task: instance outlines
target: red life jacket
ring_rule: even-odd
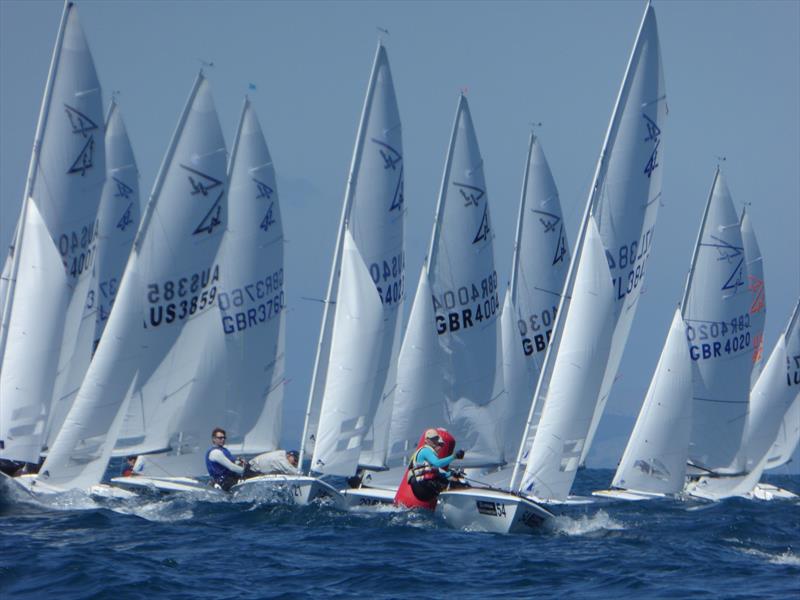
[[[394,501],[395,504],[412,508],[421,508],[434,510],[436,505],[436,497],[429,501],[423,501],[418,499],[414,494],[410,485],[409,468],[407,468],[399,485]],[[455,438],[446,430],[438,427],[437,431],[443,442],[443,446],[438,449],[437,455],[440,459],[448,456],[453,453],[455,445]],[[415,457],[421,448],[425,446],[425,438],[423,433],[413,456]],[[432,468],[435,472],[434,477],[438,477],[438,469]],[[413,459],[410,466],[413,465]]]

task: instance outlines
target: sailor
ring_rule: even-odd
[[[298,467],[298,463],[299,455],[297,451],[293,450],[286,451],[286,450],[279,449],[261,454],[250,460],[249,464],[252,470],[260,474],[288,474],[295,475],[300,474]]]
[[[137,456],[132,455],[127,457],[121,472],[121,476],[126,477],[137,475],[138,473],[135,472],[135,467]]]
[[[220,428],[215,428],[212,432],[212,445],[206,453],[205,460],[207,469],[214,486],[220,488],[225,491],[229,491],[231,487],[237,483],[244,474],[245,470],[241,459],[235,460],[229,450],[224,446],[226,438],[226,433],[224,429]]]
[[[450,478],[454,477],[455,473],[447,468],[453,460],[464,458],[464,451],[460,450],[448,456],[441,457],[439,453],[446,445],[437,429],[428,429],[424,434],[424,443],[415,453],[410,462],[406,478],[414,497],[420,502],[429,506],[434,503],[439,494],[447,485]]]

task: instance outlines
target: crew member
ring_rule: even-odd
[[[438,495],[447,485],[454,473],[447,468],[453,460],[463,458],[464,454],[463,450],[447,455],[446,451],[452,452],[455,442],[454,438],[445,430],[428,429],[424,434],[419,447],[414,454],[395,498],[395,502],[411,508],[423,508],[434,509]]]
[[[244,466],[240,464],[241,460],[236,461],[228,449],[224,446],[226,438],[226,433],[224,429],[216,428],[212,432],[212,445],[206,453],[205,461],[208,472],[214,485],[225,491],[229,491],[232,486],[235,485],[244,474],[245,470]]]
[[[259,474],[290,474],[295,475],[300,474],[298,463],[299,455],[297,451],[293,450],[288,451],[279,449],[274,451],[263,453],[250,460],[250,465],[251,469]]]
[[[137,456],[127,456],[121,472],[121,476],[125,477],[137,475],[134,469],[137,458]]]

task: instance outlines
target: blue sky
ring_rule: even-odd
[[[642,2],[105,2],[79,1],[80,18],[94,56],[106,103],[116,89],[140,169],[142,190],[149,190],[201,60],[215,63],[208,73],[229,147],[249,82],[258,87],[251,95],[276,166],[286,238],[288,314],[286,445],[298,444],[322,305],[302,298],[323,298],[356,130],[380,26],[388,49],[403,125],[408,273],[417,273],[427,247],[458,91],[466,89],[484,161],[500,279],[507,282],[530,122],[542,122],[538,132],[558,186],[571,244],[575,237],[602,141],[644,6]],[[770,351],[800,291],[800,2],[656,2],[669,110],[663,153],[663,196],[646,285],[623,363],[588,464],[611,467],[617,462],[648,385],[683,286],[718,155],[737,209],[746,203],[764,256],[767,303],[766,347]],[[4,0],[0,7],[0,243],[6,248],[19,210],[39,106],[62,7],[61,2]]]

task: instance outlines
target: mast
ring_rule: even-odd
[[[383,43],[379,40],[360,118],[355,147],[351,162],[340,220],[326,297],[324,301],[323,315],[304,421],[303,431],[300,443],[299,466],[301,473],[312,413],[324,388],[329,358],[325,353],[325,348],[330,341],[334,313],[331,309],[337,296],[344,238],[344,229],[348,227],[350,211],[358,178],[366,131],[367,120],[371,110],[378,68],[384,53]],[[325,371],[320,374],[321,368]]]
[[[515,302],[517,291],[517,273],[519,266],[519,257],[523,224],[523,220],[526,201],[526,194],[530,172],[533,148],[536,141],[535,135],[532,130],[529,137],[529,144],[523,179],[514,246],[512,258],[512,264],[509,288],[511,295],[512,302]]]
[[[626,68],[624,77],[619,90],[590,188],[589,198],[582,218],[574,253],[571,258],[564,291],[560,298],[552,335],[552,341],[548,346],[539,379],[536,386],[528,417],[520,444],[509,487],[514,490],[525,448],[524,446],[527,439],[534,415],[535,406],[546,386],[548,385],[561,342],[561,333],[564,327],[578,266],[582,253],[590,216],[594,213],[601,182],[604,180],[608,165],[608,151],[613,139],[615,141],[623,106],[623,99],[627,98],[632,82],[631,71],[634,60],[640,50],[642,33],[648,15],[651,9],[651,1],[648,0]]]

